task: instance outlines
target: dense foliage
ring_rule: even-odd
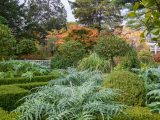
[[[113,35],[108,35],[110,36],[106,36],[100,37],[100,40],[98,40],[97,45],[96,44],[94,49],[97,54],[101,57],[107,60],[109,59],[113,62],[111,63],[114,64],[114,62],[113,58],[118,56],[122,56],[126,55],[128,50],[130,49],[129,45],[122,39],[118,37]]]
[[[35,76],[48,74],[49,71],[46,68],[42,67],[39,65],[32,63],[23,62],[11,61],[2,61],[4,62],[0,62],[0,76],[1,80],[3,78],[7,78],[22,77],[26,77],[32,79],[34,75]]]
[[[90,71],[98,70],[102,72],[110,72],[111,70],[111,68],[110,61],[105,60],[99,57],[96,53],[93,53],[88,56],[84,58],[80,61],[79,62],[77,68],[77,69],[82,71],[85,70],[92,70]]]
[[[118,101],[131,106],[135,105],[139,105],[140,106],[144,104],[145,89],[143,80],[142,80],[138,77],[139,76],[135,74],[127,71],[115,71],[113,72],[107,76],[105,81],[104,82],[105,87],[110,88],[116,89],[120,89],[122,93],[120,94],[122,95],[117,98],[118,100]]]
[[[74,11],[73,13],[80,23],[85,25],[95,27],[99,29],[100,30],[102,29],[104,22],[111,28],[117,25],[118,25],[121,20],[120,13],[118,7],[115,7],[110,0],[81,0],[77,0],[74,2],[70,2]]]
[[[39,91],[26,97],[24,104],[23,104],[15,110],[21,113],[20,120],[28,119],[33,120],[46,119],[50,120],[55,119],[59,120],[62,119],[96,119],[98,116],[102,119],[108,118],[106,119],[110,120],[111,116],[117,114],[123,110],[121,109],[125,106],[113,102],[113,98],[117,95],[116,91],[102,87],[101,85],[103,78],[100,72],[97,71],[89,72],[88,71],[78,72],[73,69],[69,69],[69,75],[66,76],[56,80],[49,83],[49,85],[39,88]]]
[[[1,24],[0,25],[0,60],[4,59],[8,59],[8,58],[13,56],[15,53],[15,44],[16,42],[13,35],[12,34],[10,28],[8,28],[8,26]]]
[[[63,44],[59,45],[58,50],[58,51],[55,55],[52,60],[52,68],[65,68],[70,67],[77,64],[79,60],[81,60],[84,56],[86,53],[85,47],[79,42],[77,41],[72,40],[67,42],[66,42]]]
[[[148,108],[144,107],[139,107],[135,106],[137,107],[131,107],[127,108],[124,112],[128,115],[120,114],[116,116],[112,118],[114,119],[112,120],[159,120],[160,119],[160,115],[158,114],[152,114],[150,110]]]
[[[139,2],[136,2],[133,8],[133,11],[129,13],[129,16],[132,17],[138,17],[138,12],[136,12],[138,8],[139,9],[142,5],[144,7],[145,11],[144,16],[146,17],[143,17],[139,18],[141,23],[141,25],[142,23],[144,27],[145,25],[145,29],[142,35],[143,38],[144,36],[144,38],[149,34],[151,33],[153,36],[152,35],[152,40],[158,42],[159,44],[160,38],[160,18],[159,20],[160,16],[160,1],[158,0],[143,0]]]
[[[16,37],[20,36],[20,33],[21,35],[23,29],[22,29],[24,25],[24,21],[23,23],[25,15],[24,10],[24,5],[22,4],[20,4],[19,0],[1,0],[0,3],[0,16],[1,16],[7,20],[8,25],[12,30],[14,34]]]
[[[160,68],[149,68],[151,69],[146,69],[145,71],[145,69],[140,71],[140,76],[144,79],[147,92],[146,97],[146,102],[147,106],[151,108],[153,112],[160,113],[160,94],[159,96],[160,90]]]
[[[121,69],[128,70],[132,70],[134,68],[140,68],[140,60],[138,58],[137,53],[132,47],[125,56],[126,57],[123,57],[121,62],[120,65]]]
[[[20,54],[24,55],[29,54],[36,52],[37,49],[34,41],[32,40],[27,39],[23,39],[21,40],[20,40],[17,46],[17,54],[22,55]]]

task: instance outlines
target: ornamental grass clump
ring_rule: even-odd
[[[92,71],[97,70],[104,72],[110,72],[111,70],[111,68],[110,61],[108,61],[104,59],[99,57],[96,53],[93,53],[88,56],[82,59],[79,63],[77,68],[79,69],[77,70],[87,70],[87,69]]]
[[[60,79],[50,81],[50,83],[46,86],[42,87],[41,86],[37,92],[32,94],[25,97],[25,102],[14,111],[21,112],[21,116],[19,116],[19,120],[92,120],[90,119],[96,120],[99,118],[102,120],[106,119],[110,120],[112,116],[122,112],[124,105],[119,104],[113,101],[115,96],[119,94],[118,93],[117,90],[107,89],[103,87],[102,88],[103,75],[98,71],[91,71],[93,72],[87,71],[78,72],[74,69],[69,69],[68,72],[69,73],[67,76],[59,78]]]

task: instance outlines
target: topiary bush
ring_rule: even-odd
[[[58,47],[58,51],[55,55],[52,60],[51,66],[55,69],[58,68],[58,69],[70,67],[77,64],[79,60],[81,60],[84,56],[86,53],[86,51],[84,47],[80,42],[71,40],[67,42],[66,42]]]
[[[158,114],[152,114],[148,108],[142,107],[131,107],[127,108],[124,112],[126,113],[124,114],[120,114],[116,116],[114,116],[112,120],[160,120],[160,115]]]
[[[37,49],[34,41],[29,39],[22,39],[17,45],[17,54],[21,55],[25,55],[33,53],[37,51]]]
[[[93,53],[88,56],[84,58],[80,61],[79,62],[77,67],[78,69],[79,70],[84,71],[82,70],[87,70],[87,69],[92,71],[97,70],[104,72],[110,72],[111,70],[110,61],[104,60],[104,59],[99,57],[96,53]]]
[[[99,39],[97,43],[97,46],[96,44],[94,49],[97,54],[101,57],[106,58],[104,59],[109,59],[113,60],[114,57],[119,56],[124,56],[130,48],[129,46],[123,39],[113,35],[108,35],[110,36],[104,36],[100,38]]]
[[[145,88],[143,80],[142,80],[138,77],[139,76],[135,74],[128,71],[113,71],[112,73],[107,76],[104,82],[104,86],[108,88],[120,89],[121,90],[121,94],[117,99],[117,101],[121,102],[127,105],[143,105],[144,103]]]

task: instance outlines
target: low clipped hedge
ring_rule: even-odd
[[[128,71],[113,71],[111,74],[107,75],[104,82],[104,86],[108,88],[111,88],[120,90],[121,94],[121,95],[117,97],[117,101],[120,102],[121,102],[127,105],[132,106],[140,106],[144,104],[145,90],[145,88],[143,80],[142,80],[135,74]]]
[[[15,84],[27,83],[34,82],[47,82],[53,79],[56,79],[58,77],[55,75],[47,75],[45,76],[36,76],[31,79],[29,78],[22,78],[24,77],[18,78],[12,78],[0,79],[0,85],[4,85]]]
[[[6,110],[11,110],[15,108],[19,105],[20,105],[20,102],[16,102],[26,95],[30,93],[29,91],[14,85],[1,85],[0,88],[0,107],[4,108]]]
[[[8,113],[10,112],[3,110],[1,107],[0,110],[0,120],[18,120],[16,119],[18,116],[18,114],[16,113]]]
[[[16,86],[17,86],[24,89],[30,90],[36,87],[38,87],[43,86],[48,84],[48,82],[32,82],[34,83],[22,84],[16,84]]]
[[[120,114],[116,116],[114,116],[112,120],[160,120],[160,114],[152,114],[148,108],[142,107],[132,107],[130,108],[129,108],[125,110],[125,114]]]

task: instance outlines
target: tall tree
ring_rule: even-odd
[[[32,35],[36,30],[36,34],[39,34],[40,38],[44,39],[45,34],[47,33],[46,31],[53,29],[59,29],[63,27],[65,25],[66,21],[66,12],[64,7],[60,0],[26,0],[25,3],[27,4],[26,9],[27,10],[26,15],[27,24],[25,28],[26,33],[28,32],[29,35],[27,36]]]
[[[113,3],[109,0],[77,0],[74,2],[69,1],[73,9],[73,13],[80,23],[88,26],[92,26],[98,28],[100,30],[102,29],[102,25],[103,23],[107,23],[107,25],[111,28],[118,24],[115,23],[119,23],[119,22],[121,19],[119,9],[115,7]]]
[[[24,23],[23,24],[24,17],[23,10],[24,4],[20,5],[19,0],[0,0],[0,16],[4,17],[8,22],[8,26],[13,30],[11,31],[15,34],[13,35],[19,36],[20,32],[22,31],[22,27]]]

